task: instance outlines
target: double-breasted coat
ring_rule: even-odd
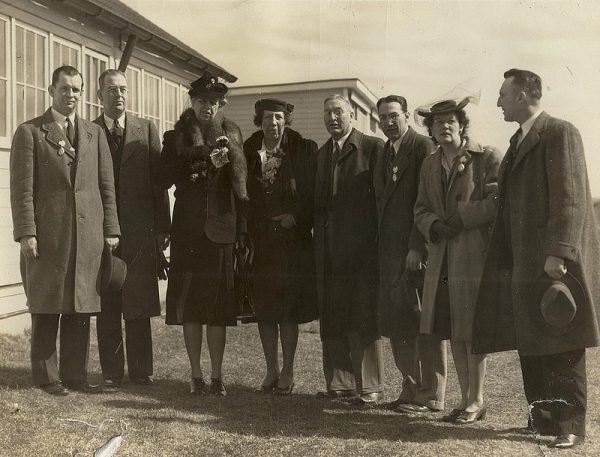
[[[127,277],[121,292],[123,315],[125,319],[134,319],[145,318],[161,315],[157,277],[157,268],[158,248],[155,234],[162,232],[168,232],[170,228],[170,213],[168,193],[157,185],[154,178],[160,158],[161,144],[158,132],[153,122],[126,113],[124,135],[119,149],[115,143],[112,148],[118,216],[122,234],[119,245],[119,255],[127,264]],[[110,142],[111,138],[104,121],[104,116],[100,116],[94,122],[103,128]]]
[[[379,266],[380,276],[379,299],[379,319],[381,334],[387,337],[407,337],[416,335],[419,329],[413,312],[406,306],[399,302],[397,281],[404,272],[407,253],[412,249],[426,253],[425,240],[414,225],[414,206],[417,196],[422,162],[436,147],[428,137],[417,134],[410,126],[402,138],[399,149],[393,159],[390,140],[386,143],[383,160],[377,163],[374,175],[374,186],[376,191],[379,223],[378,230]]]
[[[414,210],[415,224],[427,241],[428,256],[425,275],[420,329],[421,333],[431,334],[434,330],[436,297],[443,267],[444,258],[447,257],[449,295],[452,339],[456,341],[471,341],[474,310],[487,249],[490,230],[496,216],[497,196],[497,175],[502,153],[489,146],[483,147],[470,139],[463,149],[462,158],[453,168],[445,191],[443,177],[444,170],[441,161],[442,152],[440,148],[423,161],[419,190]],[[434,241],[431,236],[431,227],[435,221],[446,221],[457,212],[464,226],[458,235],[449,240],[441,238]]]
[[[120,235],[116,206],[111,157],[105,135],[100,127],[79,117],[76,121],[76,154],[69,151],[69,142],[49,109],[41,116],[19,125],[13,138],[10,161],[10,188],[15,242],[25,236],[37,236],[39,259],[26,259],[21,255],[21,272],[30,313],[64,314],[69,313],[95,313],[100,311],[99,274],[105,237]]]
[[[500,168],[499,179],[500,208],[492,235],[477,305],[473,344],[473,351],[481,353],[518,349],[520,355],[529,356],[555,354],[600,345],[600,328],[598,302],[600,295],[600,282],[598,278],[600,246],[598,232],[588,180],[582,141],[578,130],[571,124],[542,112],[516,150],[507,153]],[[576,277],[585,290],[587,301],[578,304],[573,322],[558,331],[546,325],[540,310],[540,300],[544,291],[540,279],[545,275],[544,265],[548,254],[564,259],[568,271]]]
[[[319,150],[317,161],[317,172],[315,194],[315,217],[314,238],[317,272],[317,287],[321,324],[321,338],[346,338],[347,332],[357,332],[364,345],[379,337],[377,314],[378,269],[377,260],[377,210],[373,179],[373,174],[377,164],[383,157],[384,143],[381,139],[364,134],[353,128],[341,151],[334,168],[331,163],[333,152],[332,140],[328,140]]]

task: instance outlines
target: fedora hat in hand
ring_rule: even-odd
[[[579,307],[585,306],[587,300],[585,290],[579,281],[568,271],[563,277],[558,280],[554,280],[545,275],[541,282],[541,288],[540,311],[547,330],[553,334],[561,334],[570,331]]]
[[[101,270],[101,294],[119,292],[123,287],[127,273],[127,266],[125,262],[114,254],[109,248],[105,247],[102,255]]]

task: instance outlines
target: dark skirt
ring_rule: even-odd
[[[196,240],[174,240],[171,246],[171,269],[169,274],[166,305],[166,323],[170,325],[179,325],[189,322],[194,322],[217,326],[235,326],[237,322],[236,318],[237,312],[233,276],[233,244],[219,244],[211,241],[204,235]]]
[[[451,316],[450,301],[449,288],[448,267],[447,254],[446,254],[442,263],[442,267],[439,278],[435,301],[434,323],[433,334],[445,340],[451,339]]]
[[[286,322],[303,323],[317,319],[318,315],[315,274],[314,254],[311,235],[296,229],[285,229],[280,226],[279,221],[268,225],[267,229],[255,237],[255,256],[250,278],[250,284],[257,321],[276,323]]]

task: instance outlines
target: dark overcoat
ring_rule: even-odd
[[[299,323],[311,321],[317,318],[317,309],[314,250],[312,236],[314,217],[314,194],[317,152],[318,148],[314,141],[303,137],[297,132],[286,126],[283,134],[280,146],[284,154],[283,162],[278,171],[282,178],[294,182],[293,191],[289,188],[289,207],[283,208],[284,212],[293,214],[297,225],[289,230],[289,238],[277,246],[266,246],[266,244],[278,244],[267,234],[272,224],[266,203],[267,199],[262,182],[262,163],[258,152],[262,147],[264,135],[261,129],[255,133],[243,144],[248,167],[248,179],[247,186],[250,199],[248,215],[248,231],[256,246],[255,259],[257,263],[259,277],[254,278],[253,296],[257,312],[263,305],[267,315],[280,315],[287,306],[292,318]],[[279,256],[263,256],[260,250],[262,240],[267,250],[279,247],[285,254],[281,263]],[[292,188],[289,182],[283,185]],[[264,290],[258,290],[261,286]]]
[[[200,126],[190,108],[182,113],[173,130],[165,132],[160,163],[156,175],[158,185],[166,190],[175,184],[173,216],[171,228],[171,265],[167,295],[167,313],[166,320],[168,324],[182,324],[185,317],[177,309],[177,304],[182,298],[198,296],[201,292],[214,289],[214,296],[229,297],[233,290],[233,260],[232,247],[239,233],[247,233],[245,213],[245,202],[236,199],[235,185],[246,194],[246,182],[247,168],[242,148],[243,142],[241,132],[238,126],[220,115],[215,120],[215,135],[227,136],[230,162],[217,169],[209,168],[203,172],[199,165],[206,162],[215,143],[213,138],[204,138]],[[207,241],[225,249],[212,246],[223,258],[216,263],[226,265],[220,269],[212,263],[202,262]],[[201,278],[213,278],[213,283],[207,286],[202,279],[186,285],[185,276],[202,270]],[[235,320],[234,303],[227,300],[227,315]],[[223,271],[226,277],[227,293],[221,294],[220,287]],[[213,304],[200,303],[204,307],[212,308]]]
[[[127,277],[121,291],[122,311],[125,319],[136,319],[157,316],[161,314],[157,277],[157,265],[158,247],[155,234],[170,231],[170,213],[168,192],[157,185],[154,177],[160,157],[161,145],[158,132],[153,122],[127,114],[121,151],[110,151],[114,154],[120,154],[120,160],[113,156],[113,165],[120,164],[119,168],[114,170],[119,222],[122,231],[119,246],[119,255],[127,264]],[[103,128],[107,135],[110,135],[104,121],[104,116],[100,116],[94,122]]]
[[[418,334],[418,325],[414,314],[406,303],[401,303],[397,281],[404,272],[406,258],[409,250],[414,249],[426,253],[425,242],[413,223],[413,210],[418,191],[422,161],[436,148],[429,137],[417,134],[410,126],[401,141],[399,150],[394,159],[390,160],[392,153],[390,140],[385,145],[384,159],[377,163],[374,175],[374,185],[376,193],[379,219],[378,234],[380,283],[379,292],[379,319],[381,335],[392,338],[406,338]],[[396,181],[392,178],[396,174]]]
[[[500,151],[489,146],[483,147],[475,141],[469,140],[464,148],[463,172],[458,171],[458,166],[454,167],[445,191],[442,176],[444,172],[441,162],[442,149],[438,150],[424,160],[421,171],[420,187],[414,210],[416,226],[427,241],[428,256],[424,282],[420,327],[421,333],[433,334],[435,318],[436,296],[440,281],[445,281],[441,276],[445,257],[447,261],[448,275],[447,279],[451,314],[451,333],[453,341],[471,341],[474,311],[487,250],[490,230],[496,215],[498,189],[497,178],[501,155]],[[447,220],[457,212],[464,226],[458,235],[449,240],[443,239],[432,239],[430,231],[434,222]]]
[[[100,313],[99,272],[105,237],[120,235],[116,206],[111,157],[105,135],[99,126],[78,117],[76,123],[77,128],[76,153],[70,153],[68,140],[49,109],[41,116],[19,125],[13,138],[10,160],[10,188],[15,242],[25,236],[37,236],[39,259],[26,259],[21,255],[21,272],[30,313],[62,314],[67,313]]]
[[[330,178],[333,143],[329,139],[319,150],[317,162],[317,173],[315,193],[315,219],[314,238],[317,272],[317,282],[322,338],[346,338],[347,332],[358,332],[364,344],[374,340],[379,336],[377,316],[378,267],[377,262],[377,210],[373,179],[373,174],[378,162],[383,158],[384,143],[381,139],[364,134],[353,128],[337,160],[332,178]]]
[[[600,296],[600,282],[598,278],[600,245],[588,180],[582,141],[578,130],[571,124],[542,112],[536,120],[514,155],[508,152],[500,167],[499,178],[500,208],[492,236],[477,304],[473,341],[473,351],[481,353],[518,349],[520,355],[533,356],[560,353],[598,345],[600,340],[598,300]],[[577,311],[571,324],[558,331],[546,325],[540,310],[540,301],[543,291],[540,280],[544,274],[544,264],[548,254],[565,259],[567,270],[577,278],[585,289],[587,301],[577,304]],[[511,165],[506,159],[514,156]],[[508,293],[503,291],[503,286],[509,287]]]

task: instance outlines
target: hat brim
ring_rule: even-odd
[[[558,335],[566,333],[573,329],[577,320],[578,310],[587,306],[587,296],[584,288],[578,279],[568,271],[563,277],[558,280],[553,280],[544,274],[540,280],[539,311],[546,330],[550,334]],[[573,299],[572,308],[569,312],[564,313],[564,309],[559,312],[560,317],[551,314],[556,311],[552,311],[549,304],[543,303],[547,292],[556,282],[562,283],[569,291]],[[571,318],[564,318],[570,314]],[[563,318],[564,322],[560,322]]]
[[[203,88],[193,88],[188,91],[189,96],[193,98],[201,97],[205,96],[210,97],[214,97],[220,99],[225,98],[228,93],[228,87],[221,83],[216,83],[211,86],[213,87],[207,89]]]
[[[429,110],[417,110],[417,114],[421,116],[426,118],[438,114],[445,114],[455,112],[463,109],[469,102],[469,98],[467,97],[463,99],[455,106],[433,111],[431,111],[431,107]]]

